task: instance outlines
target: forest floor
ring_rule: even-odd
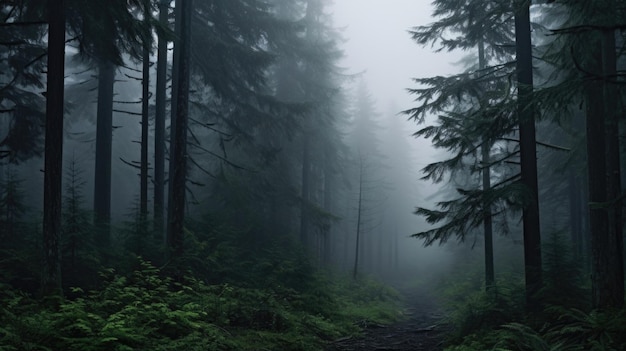
[[[424,291],[412,289],[400,289],[404,306],[402,312],[404,317],[400,321],[389,325],[369,324],[365,321],[361,322],[364,329],[363,335],[356,337],[349,337],[336,340],[329,344],[325,351],[373,350],[377,351],[388,350],[419,350],[438,351],[443,350],[442,344],[446,327],[441,324],[442,316],[441,309],[437,300],[432,294]]]

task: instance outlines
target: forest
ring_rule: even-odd
[[[455,73],[415,77],[406,72],[408,107],[392,103],[381,109],[380,83],[345,63],[346,30],[335,23],[333,0],[0,0],[0,350],[121,350],[626,350],[624,214],[626,174],[626,1],[616,0],[434,0],[423,7],[432,21],[414,21],[396,40],[442,55],[455,54]],[[396,62],[383,62],[391,73]]]

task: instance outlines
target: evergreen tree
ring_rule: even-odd
[[[416,234],[426,239],[427,245],[437,240],[445,242],[451,234],[463,238],[466,232],[485,222],[487,229],[491,215],[507,208],[522,208],[524,223],[526,277],[529,307],[537,304],[532,298],[541,286],[541,259],[535,145],[534,109],[531,104],[532,90],[532,59],[530,41],[530,22],[526,18],[528,3],[524,1],[511,5],[500,2],[477,3],[461,5],[466,2],[440,1],[434,14],[444,19],[428,27],[417,28],[412,35],[419,43],[440,42],[443,49],[466,49],[478,46],[480,68],[447,78],[417,79],[417,83],[426,84],[429,88],[409,90],[423,102],[421,106],[405,111],[414,119],[419,120],[428,112],[439,113],[440,126],[425,127],[415,135],[432,137],[435,145],[449,149],[455,153],[451,159],[429,165],[424,169],[426,177],[440,182],[446,173],[460,168],[469,157],[478,160],[478,147],[473,140],[482,140],[485,148],[491,143],[502,139],[511,140],[507,135],[513,135],[519,123],[521,173],[505,179],[492,187],[484,181],[482,190],[459,189],[460,198],[439,203],[440,211],[418,208],[416,213],[423,215],[432,223],[447,221],[441,228]],[[489,45],[489,57],[504,63],[482,67],[481,63],[485,58],[485,44]],[[519,97],[515,101],[509,78],[514,72],[517,76]],[[508,61],[511,56],[510,47],[514,35],[516,44],[516,68]],[[518,152],[497,160],[472,168],[476,170],[503,162]],[[491,268],[487,257],[487,281],[492,279]],[[514,30],[511,21],[511,13],[516,20]],[[486,159],[489,155],[486,149],[481,155]],[[463,36],[447,38],[459,32]],[[485,181],[489,169],[484,169]]]
[[[46,21],[42,19],[42,4],[34,2],[1,2],[0,7],[2,29],[0,33],[0,127],[0,160],[17,163],[43,154],[44,135],[45,105],[44,97],[40,93],[45,86],[45,80],[41,72],[45,71],[46,61],[46,49],[43,39]]]
[[[546,54],[558,74],[559,82],[540,93],[539,101],[558,101],[558,104],[542,104],[543,108],[552,110],[555,114],[572,113],[573,105],[583,109],[586,121],[586,130],[589,227],[591,234],[592,305],[597,308],[622,307],[624,298],[623,243],[620,202],[621,192],[619,162],[620,156],[618,134],[619,130],[616,119],[622,108],[615,104],[617,88],[620,83],[616,69],[617,54],[614,30],[623,23],[617,14],[624,10],[621,2],[606,1],[590,2],[574,1],[570,2],[557,2],[553,6],[565,14],[565,18],[552,33],[558,36],[546,50]],[[571,55],[556,54],[558,49],[562,53],[565,47]],[[581,98],[585,104],[580,105]]]
[[[382,122],[383,132],[380,139],[381,140],[380,149],[385,161],[381,178],[385,180],[385,191],[388,197],[383,214],[384,219],[382,229],[385,234],[383,244],[386,251],[387,258],[386,262],[382,262],[383,276],[390,272],[397,273],[400,260],[400,239],[404,233],[410,233],[413,229],[412,224],[414,215],[410,209],[414,207],[416,199],[420,198],[420,192],[415,181],[415,165],[417,161],[411,150],[410,139],[411,133],[406,128],[403,116],[398,114],[399,109],[395,104],[391,104],[383,116]],[[382,246],[379,250],[383,250]]]
[[[21,181],[17,178],[17,174],[9,167],[5,171],[4,180],[0,184],[2,189],[0,192],[0,226],[2,227],[0,240],[4,243],[12,243],[17,241],[17,237],[23,234],[20,229],[22,218],[26,211],[26,207],[24,201],[24,196]]]
[[[385,168],[382,158],[379,135],[381,127],[378,123],[379,113],[376,108],[374,99],[363,80],[361,80],[356,92],[352,123],[352,129],[348,137],[348,143],[351,149],[356,170],[352,174],[352,179],[359,179],[357,213],[357,236],[361,236],[357,247],[361,254],[361,260],[365,265],[366,270],[371,272],[375,269],[376,253],[376,248],[380,247],[379,238],[381,234],[379,228],[382,221],[381,211],[386,200],[382,191],[383,183],[383,174],[377,170]]]
[[[283,124],[277,119],[273,119],[273,113],[282,107],[269,95],[266,78],[268,66],[274,57],[267,51],[274,41],[268,41],[276,36],[277,22],[273,19],[266,2],[257,0],[239,0],[237,1],[217,1],[197,2],[194,8],[196,13],[202,13],[202,17],[194,16],[192,23],[193,28],[191,40],[194,48],[192,60],[192,82],[195,92],[190,96],[191,102],[190,114],[194,117],[189,121],[193,127],[188,142],[191,151],[187,153],[190,166],[190,172],[197,171],[212,181],[217,169],[224,167],[230,168],[236,165],[228,159],[232,154],[228,144],[247,144],[256,137],[257,131],[271,121],[276,122],[273,128],[280,129]],[[178,52],[175,48],[173,68],[173,85],[172,113],[176,112],[177,70]],[[176,146],[170,142],[170,155],[175,152]],[[170,125],[170,130],[176,130],[176,118]],[[170,180],[173,173],[174,162],[170,162]],[[194,181],[193,184],[207,184],[204,178],[201,182]],[[201,19],[206,17],[210,22]]]
[[[432,223],[447,221],[441,228],[416,234],[426,240],[427,246],[435,241],[446,242],[451,235],[456,235],[462,240],[467,232],[483,223],[485,227],[485,246],[489,247],[491,214],[501,212],[508,201],[510,205],[520,202],[514,198],[516,175],[507,178],[492,187],[490,183],[490,169],[515,156],[515,154],[504,155],[501,159],[490,160],[491,145],[506,135],[513,133],[515,127],[513,102],[511,98],[512,89],[509,79],[514,70],[511,63],[514,32],[510,14],[512,10],[507,5],[497,1],[482,3],[459,1],[437,1],[434,13],[440,20],[429,26],[415,28],[411,35],[419,44],[436,43],[441,45],[438,50],[477,49],[478,57],[466,72],[448,77],[416,79],[417,83],[428,87],[409,90],[423,103],[418,107],[404,111],[414,120],[422,122],[426,113],[438,113],[438,125],[426,127],[417,132],[415,136],[431,137],[436,147],[445,148],[453,152],[453,158],[431,164],[424,168],[425,178],[438,182],[442,181],[448,172],[453,177],[458,170],[468,167],[471,171],[483,173],[482,190],[459,189],[460,198],[439,203],[440,211],[433,211],[419,207],[415,213],[423,215]],[[493,270],[489,250],[486,250],[486,269],[487,287],[493,279]]]
[[[117,0],[113,2],[101,3],[88,3],[80,1],[73,1],[68,4],[68,8],[74,15],[68,21],[71,31],[78,34],[79,46],[82,55],[97,66],[98,74],[98,88],[96,134],[96,161],[94,174],[94,214],[98,232],[97,241],[102,245],[108,245],[110,241],[111,189],[111,174],[113,126],[112,122],[113,114],[113,103],[115,76],[117,67],[123,65],[122,53],[129,53],[132,57],[141,58],[142,52],[142,38],[144,34],[143,23],[134,16],[134,9],[141,10],[143,3],[139,0],[127,1]]]
[[[84,189],[86,182],[83,175],[83,171],[78,164],[76,158],[72,158],[65,171],[65,190],[63,198],[63,218],[61,248],[62,263],[61,267],[63,279],[63,287],[94,287],[97,274],[101,268],[94,242],[93,226],[90,222],[90,212],[84,208]]]
[[[232,22],[247,25],[258,22],[267,37],[266,52],[258,50],[248,58],[249,74],[239,73],[250,79],[256,74],[251,68],[258,70],[258,80],[251,80],[254,89],[245,92],[245,97],[235,100],[229,95],[217,95],[219,102],[208,109],[214,131],[209,140],[213,140],[213,150],[223,158],[206,169],[216,169],[213,198],[226,203],[218,211],[229,209],[230,213],[221,216],[239,218],[235,223],[241,224],[240,218],[248,218],[255,223],[255,240],[260,242],[271,235],[284,235],[288,233],[303,233],[303,243],[311,254],[322,261],[330,241],[326,239],[336,218],[327,209],[332,206],[333,196],[328,195],[337,179],[338,165],[341,137],[335,124],[341,113],[341,98],[336,60],[338,56],[336,35],[323,11],[322,3],[309,5],[304,1],[256,2],[258,14],[245,21],[238,12]],[[309,154],[309,162],[303,162],[305,148]],[[250,36],[252,48],[259,38]],[[249,49],[242,46],[241,51],[247,56]],[[229,2],[228,9],[240,6]],[[309,140],[308,148],[303,147],[305,138]],[[308,184],[308,189],[303,192],[304,184]],[[231,72],[237,72],[237,66]]]

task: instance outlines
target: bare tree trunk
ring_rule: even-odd
[[[540,308],[537,294],[542,289],[542,267],[541,244],[536,153],[534,106],[532,102],[533,86],[532,52],[530,26],[529,0],[516,0],[515,7],[516,66],[518,89],[518,111],[520,146],[521,182],[526,188],[530,196],[524,207],[523,213],[524,251],[526,297],[527,309],[536,310]]]
[[[592,243],[596,243],[593,258],[595,268],[592,276],[593,306],[597,308],[621,308],[624,303],[624,281],[623,258],[622,210],[620,172],[619,134],[617,95],[615,83],[611,82],[612,78],[616,76],[616,58],[615,35],[614,30],[604,30],[601,35],[603,79],[602,83],[604,102],[603,107],[605,119],[606,185],[606,190],[608,229],[604,232],[598,232]]]
[[[43,244],[44,256],[42,280],[42,292],[43,296],[56,295],[62,295],[61,283],[60,248],[62,201],[62,165],[63,143],[64,81],[65,35],[65,5],[63,0],[48,0],[48,20],[49,26],[46,109],[45,142],[43,229]]]
[[[328,157],[329,153],[327,149],[326,156],[326,162],[324,170],[324,210],[330,214],[333,214],[333,200],[332,196],[333,190],[333,173],[332,168],[329,163]],[[331,265],[332,245],[333,219],[328,219],[327,223],[324,224],[323,241],[323,251],[322,253],[324,265],[329,266]]]
[[[302,173],[301,206],[300,240],[304,248],[308,248],[309,232],[309,214],[310,180],[310,170],[311,166],[310,161],[310,147],[309,143],[308,129],[305,127],[303,138],[303,142]]]
[[[581,183],[580,179],[576,175],[574,169],[570,169],[568,177],[568,189],[570,221],[570,226],[571,236],[574,258],[577,262],[581,262],[583,258],[582,216]]]
[[[98,244],[103,245],[110,245],[110,239],[111,195],[111,169],[112,147],[112,122],[113,94],[115,74],[115,66],[109,60],[101,59],[98,68],[98,96],[97,119],[96,144],[95,176],[94,187],[94,209],[97,228],[97,234],[96,239]]]
[[[150,1],[144,1],[145,10],[145,14],[144,24],[146,33],[144,34],[143,51],[142,57],[143,61],[142,70],[142,108],[141,131],[141,149],[140,172],[140,213],[141,227],[144,228],[146,223],[148,212],[148,149],[149,127],[149,89],[150,51],[151,41],[150,39],[152,35],[148,19],[151,17],[150,10]]]
[[[491,209],[486,200],[484,202],[484,224],[485,274],[485,283],[487,292],[491,292],[495,287],[494,257],[493,244],[493,229]],[[483,191],[488,191],[491,189],[490,174],[490,169],[489,165],[490,161],[490,145],[489,141],[485,141],[481,148],[482,154],[482,161],[483,165],[482,178]]]
[[[602,76],[602,53],[600,39],[597,35],[591,34],[588,41],[590,46],[592,56],[586,66],[590,73],[598,77],[588,77],[585,81],[587,149],[588,168],[589,206],[590,218],[592,270],[592,304],[596,307],[602,306],[607,302],[606,290],[607,273],[603,272],[609,262],[606,260],[609,231],[609,221],[608,210],[606,206],[607,198],[607,166],[606,153],[607,143],[603,142],[606,138],[605,117],[603,102],[602,82],[596,78]]]
[[[171,221],[173,217],[173,206],[170,201],[173,197],[173,185],[172,178],[174,174],[176,165],[174,161],[176,156],[175,143],[175,136],[177,113],[179,83],[181,47],[182,27],[181,20],[182,14],[182,6],[179,6],[181,0],[177,0],[174,10],[175,18],[175,34],[173,55],[172,70],[171,106],[170,123],[169,163],[168,168],[168,199],[167,218],[166,241],[172,236],[171,229]]]
[[[493,290],[495,282],[495,278],[493,256],[493,230],[491,209],[487,201],[488,200],[483,201],[484,211],[484,217],[483,221],[484,227],[485,273],[485,287],[487,292],[491,292]],[[481,147],[482,167],[482,187],[484,192],[488,192],[491,188],[490,167],[490,158],[491,142],[488,140],[484,140]],[[484,41],[480,40],[478,44],[479,62],[479,69],[484,69],[486,65]]]
[[[169,161],[174,164],[174,172],[171,179],[172,189],[169,204],[172,209],[171,214],[168,242],[171,258],[175,259],[181,257],[183,253],[186,186],[186,164],[187,154],[186,149],[190,82],[190,54],[191,24],[193,9],[191,0],[180,0],[180,17],[175,20],[181,21],[181,36],[179,40],[180,48],[180,54],[177,95],[176,120],[173,143],[175,157]]]
[[[166,112],[167,54],[167,42],[162,32],[159,37],[157,59],[156,92],[155,100],[156,104],[155,111],[154,159],[154,231],[157,240],[162,240],[163,229],[164,209],[164,172],[165,150],[165,116]],[[161,26],[167,27],[169,2],[168,0],[161,0],[159,4],[159,21]]]
[[[357,222],[356,235],[355,254],[355,258],[353,272],[353,278],[356,279],[358,271],[359,260],[360,242],[361,217],[362,207],[362,196],[363,174],[363,165],[361,159],[360,163],[359,178],[359,193],[357,213]]]

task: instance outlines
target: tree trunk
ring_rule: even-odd
[[[583,245],[582,222],[582,209],[581,182],[579,178],[576,174],[576,170],[572,169],[569,170],[568,181],[569,212],[570,218],[570,227],[572,244],[574,259],[578,262],[582,262],[583,257]]]
[[[355,258],[353,272],[353,278],[356,279],[358,271],[359,260],[360,242],[361,217],[362,207],[362,201],[363,169],[362,160],[360,161],[359,184],[359,194],[357,211],[357,224],[356,233],[355,254]]]
[[[148,212],[148,155],[149,121],[149,97],[150,53],[151,40],[150,39],[152,35],[148,19],[151,15],[150,12],[150,3],[144,0],[144,5],[146,6],[144,24],[146,32],[143,39],[143,48],[142,83],[142,108],[141,131],[141,149],[140,172],[140,224],[143,229],[146,223]]]
[[[485,274],[485,287],[487,292],[494,290],[495,278],[493,256],[493,230],[491,209],[486,200],[483,202],[484,210],[484,218],[483,222],[484,226]],[[484,140],[481,147],[482,159],[482,187],[484,192],[488,192],[491,188],[490,175],[490,158],[491,142],[488,140]],[[482,40],[478,42],[479,69],[483,69],[486,67],[485,50],[484,43]]]
[[[179,40],[180,50],[177,97],[176,114],[176,123],[173,140],[174,156],[169,162],[174,165],[174,172],[171,179],[172,189],[169,204],[172,209],[171,213],[168,243],[171,258],[176,259],[181,257],[183,253],[186,186],[186,163],[187,155],[186,151],[190,81],[190,55],[191,23],[193,11],[192,0],[180,0],[180,17],[175,20],[180,21],[181,35]]]
[[[484,204],[484,225],[485,273],[485,287],[487,292],[491,292],[495,286],[493,239],[493,229],[491,208],[485,199]],[[488,191],[491,189],[490,174],[490,169],[489,165],[490,161],[490,143],[486,140],[481,147],[483,168],[482,173],[482,183],[483,191]]]
[[[64,92],[65,27],[65,6],[63,0],[48,0],[48,19],[49,27],[47,81],[45,139],[43,229],[43,244],[44,256],[42,280],[42,294],[46,296],[62,294],[61,285],[60,246],[62,202],[62,172]]]
[[[115,66],[111,62],[104,60],[99,61],[98,76],[98,95],[97,118],[96,145],[95,175],[94,188],[94,212],[97,228],[97,235],[96,240],[99,245],[109,245],[110,241],[111,175],[112,141],[112,123],[113,93],[115,74]]]
[[[141,112],[141,155],[139,203],[139,212],[141,216],[142,226],[143,228],[148,217],[148,140],[149,136],[148,131],[150,115],[150,47],[152,44],[152,30],[150,26],[149,18],[152,17],[150,5],[150,1],[144,1],[144,21],[145,31],[143,41],[143,61],[141,87],[142,85]]]
[[[333,200],[332,196],[333,188],[333,173],[332,168],[329,164],[329,158],[330,153],[326,151],[326,161],[324,171],[324,209],[329,214],[333,214]],[[333,219],[329,218],[324,225],[323,240],[323,247],[322,252],[323,262],[325,266],[331,266],[331,252],[332,248],[331,235],[333,231]]]
[[[603,109],[602,83],[595,77],[587,77],[584,88],[586,97],[586,119],[588,171],[589,203],[591,240],[592,272],[592,303],[595,308],[605,304],[607,291],[605,288],[607,280],[607,275],[603,270],[607,268],[608,261],[606,260],[609,228],[608,210],[605,205],[607,200],[607,183],[606,150],[607,145],[604,141],[606,137],[605,124],[605,115]],[[602,73],[601,45],[597,35],[591,35],[589,41],[592,57],[586,68],[590,73],[600,77]]]
[[[309,232],[309,213],[310,171],[311,166],[310,161],[310,148],[309,143],[308,128],[304,129],[303,141],[302,174],[301,203],[300,240],[304,248],[308,248]]]
[[[523,225],[526,299],[528,310],[536,310],[540,308],[537,294],[542,288],[542,264],[538,193],[535,129],[534,106],[532,100],[533,86],[532,52],[530,26],[529,1],[525,0],[516,0],[515,5],[516,66],[518,89],[518,111],[520,146],[521,182],[530,196],[523,209]]]
[[[162,33],[159,37],[157,59],[156,94],[154,148],[154,230],[157,241],[162,240],[164,211],[164,172],[165,150],[165,116],[166,112],[167,54],[167,42],[164,35]],[[161,0],[159,4],[159,21],[162,26],[167,27],[169,0]]]
[[[168,196],[167,223],[166,238],[172,237],[171,228],[171,221],[173,217],[173,206],[170,201],[173,197],[173,185],[172,178],[174,174],[176,166],[175,160],[176,154],[175,135],[177,114],[180,67],[182,27],[182,21],[180,20],[182,16],[182,6],[177,2],[174,9],[175,19],[175,35],[173,52],[172,73],[171,103],[170,126],[169,160],[168,171]]]
[[[594,252],[594,260],[595,266],[592,283],[593,299],[593,306],[597,308],[622,308],[624,301],[623,241],[622,226],[622,203],[621,198],[619,136],[619,132],[617,94],[615,83],[611,82],[616,75],[616,58],[615,35],[614,30],[604,30],[602,34],[601,44],[602,48],[603,88],[605,125],[606,179],[608,227],[606,232],[601,233],[596,239],[596,248]],[[603,139],[595,139],[596,142]]]

